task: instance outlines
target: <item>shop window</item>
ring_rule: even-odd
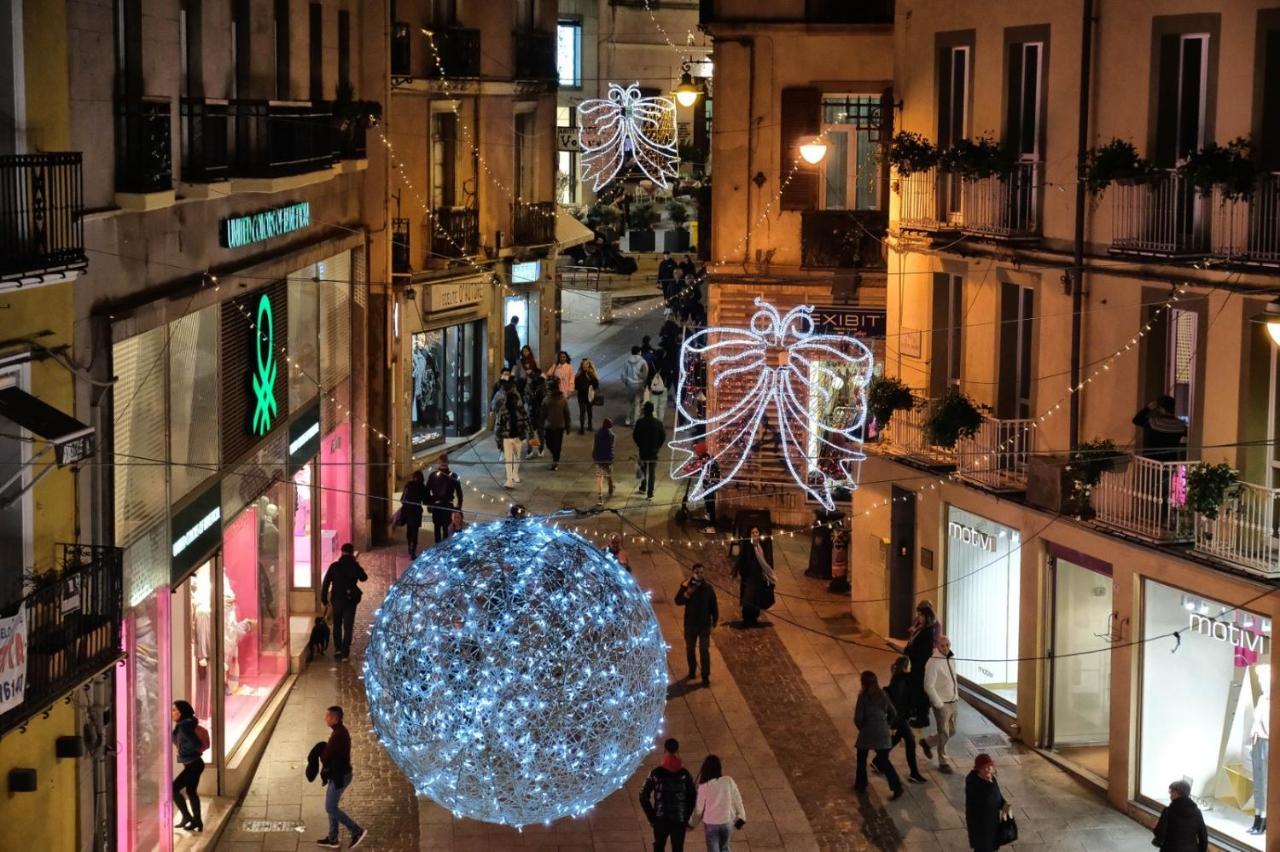
[[[170,412],[170,501],[178,501],[216,472],[218,457],[219,416],[217,375],[219,351],[219,309],[211,306],[170,323],[169,366],[169,394],[174,403]]]
[[[505,297],[504,302],[505,309],[503,316],[505,322],[509,323],[512,318],[517,319],[517,331],[520,347],[527,345],[534,349],[535,359],[538,353],[534,345],[533,335],[536,330],[538,293],[534,292]]]
[[[214,564],[212,560],[202,564],[178,590],[174,600],[176,616],[180,614],[185,624],[175,624],[174,637],[181,637],[174,654],[174,697],[190,701],[197,716],[208,729],[212,713],[213,683],[216,678],[216,660],[213,653],[214,629],[216,622],[213,594],[214,582]],[[211,762],[211,756],[207,751],[204,756],[206,763]]]
[[[822,106],[822,131],[829,147],[822,166],[822,210],[860,210],[879,209],[881,178],[880,161],[881,99],[879,95],[824,95]]]
[[[1051,622],[1051,688],[1048,745],[1052,750],[1102,779],[1109,775],[1111,639],[1113,633],[1113,593],[1111,576],[1097,566],[1086,566],[1062,556],[1051,556],[1050,563],[1052,599]]]
[[[1020,535],[1018,531],[955,507],[949,507],[947,528],[947,583],[945,631],[952,640],[957,658],[957,675],[1011,710],[1017,707],[1017,669],[1020,598]]]
[[[582,24],[580,20],[560,19],[557,28],[557,69],[560,87],[577,88],[582,86],[581,57]]]
[[[352,541],[352,430],[350,417],[345,408],[329,407],[337,416],[329,415],[325,420],[320,452],[321,489],[320,494],[320,571],[327,570],[327,566],[338,559],[341,545]],[[350,404],[351,385],[347,381],[334,394],[344,407]]]
[[[124,622],[125,669],[116,676],[116,754],[122,758],[116,761],[117,825],[119,849],[171,850],[173,842],[170,763],[171,759],[170,731],[172,726],[168,680],[160,676],[168,657],[170,597],[166,588],[160,588],[129,613]]]
[[[294,539],[293,554],[292,587],[301,589],[311,588],[313,584],[312,552],[310,544],[313,518],[312,498],[314,470],[314,464],[309,462],[301,467],[292,478],[294,493],[292,534]]]
[[[317,395],[320,376],[318,332],[319,324],[319,284],[314,280],[318,273],[315,265],[311,265],[288,275],[288,339],[287,350],[291,363],[287,365],[289,410],[297,411]]]
[[[414,452],[421,452],[450,438],[470,435],[481,428],[483,401],[487,401],[483,382],[483,322],[474,322],[437,330],[412,334],[408,382],[413,394],[411,402],[411,433]]]
[[[1267,737],[1256,735],[1255,721],[1269,722],[1272,626],[1269,618],[1146,579],[1143,586],[1143,609],[1139,768],[1138,796],[1158,805],[1167,802],[1167,787],[1174,780],[1186,780],[1210,830],[1250,849],[1264,848],[1265,836],[1246,834],[1256,813],[1266,805],[1254,798],[1258,780],[1266,777],[1269,754]]]

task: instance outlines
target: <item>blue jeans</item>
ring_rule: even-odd
[[[732,825],[726,822],[725,824],[704,824],[704,829],[708,852],[730,852],[730,837]]]
[[[361,832],[360,826],[339,808],[339,801],[352,780],[352,773],[348,772],[341,780],[341,785],[332,779],[326,787],[325,802],[325,810],[329,819],[329,830],[328,837],[336,840],[339,836],[339,824],[345,826],[351,833],[353,837],[358,836]]]

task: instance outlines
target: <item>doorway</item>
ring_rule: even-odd
[[[207,767],[200,780],[199,790],[202,796],[215,796],[219,791],[218,753],[220,744],[216,737],[221,709],[217,700],[222,679],[216,651],[218,612],[213,593],[219,574],[216,556],[204,562],[172,594],[171,638],[172,700],[187,700],[192,706],[200,723],[211,735],[210,749],[202,755]],[[175,762],[173,772],[181,768]]]
[[[908,636],[914,615],[915,599],[915,581],[914,570],[915,562],[916,494],[910,490],[894,485],[892,489],[891,516],[890,525],[891,551],[888,563],[889,635],[895,638],[904,638]]]

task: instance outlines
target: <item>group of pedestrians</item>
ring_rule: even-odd
[[[704,759],[696,780],[683,765],[677,739],[666,739],[661,764],[648,774],[640,794],[640,804],[654,832],[654,852],[664,852],[669,841],[672,852],[682,852],[687,831],[702,822],[708,852],[731,852],[730,840],[733,830],[741,830],[746,824],[746,814],[739,788],[731,777],[724,775],[721,760],[717,755],[710,754]]]
[[[706,267],[699,267],[691,252],[685,254],[682,260],[677,263],[669,251],[664,253],[658,267],[658,286],[663,294],[665,312],[669,316],[674,316],[700,324],[705,323],[706,311],[702,301],[701,286],[706,280]]]

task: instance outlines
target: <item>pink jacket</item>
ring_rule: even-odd
[[[575,375],[573,367],[569,364],[555,364],[548,372],[548,378],[553,377],[558,381],[562,394],[567,398],[573,396],[575,391],[574,386],[574,379]]]

